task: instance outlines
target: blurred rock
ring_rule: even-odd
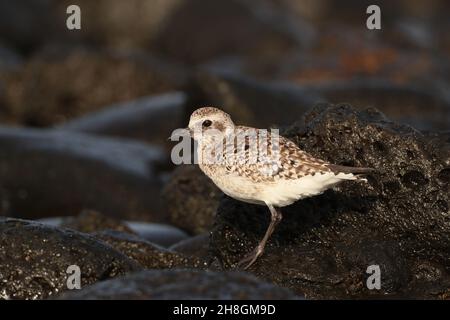
[[[132,274],[115,281],[104,281],[85,289],[63,294],[58,299],[92,300],[105,299],[113,300],[118,299],[136,300],[151,299],[167,300],[216,299],[227,300],[231,299],[242,300],[256,300],[275,299],[279,300],[300,298],[287,290],[261,281],[248,274],[235,272],[228,272],[218,273],[206,271],[177,269],[173,270],[148,270]]]
[[[188,238],[187,234],[178,228],[171,225],[156,223],[134,222],[125,222],[133,231],[141,237],[148,241],[161,246],[166,247],[170,246],[173,244]]]
[[[183,121],[184,111],[186,100],[186,95],[181,92],[172,92],[165,94],[146,97],[112,106],[106,107],[100,111],[91,113],[68,122],[56,127],[59,129],[65,130],[91,133],[137,139],[169,147],[174,145],[168,142],[167,138],[173,130],[187,126]]]
[[[69,266],[76,265],[81,269],[81,283],[82,287],[123,274],[141,269],[134,261],[103,243],[88,235],[69,230],[58,229],[34,222],[16,219],[0,218],[0,299],[43,299],[67,289],[67,282],[69,274],[66,272]]]
[[[179,267],[189,267],[198,268],[206,265],[199,259],[189,257],[163,248],[151,243],[140,237],[131,234],[113,230],[105,230],[94,234],[95,237],[107,243],[115,249],[121,252],[130,258],[136,261],[146,269],[159,269]]]
[[[161,209],[160,197],[150,195],[160,194],[161,184],[155,167],[158,163],[167,161],[159,148],[124,139],[107,139],[84,134],[32,129],[2,128],[0,130],[0,188],[3,192],[2,214],[28,218],[35,218],[66,215],[73,216],[85,209],[96,210],[118,218],[157,222],[163,220],[164,214]]]
[[[5,77],[5,108],[0,111],[1,118],[10,123],[15,123],[30,126],[47,126],[62,122],[89,112],[99,110],[111,104],[135,99],[140,97],[175,89],[179,84],[170,68],[157,61],[153,61],[147,57],[103,51],[98,51],[70,48],[50,47],[28,61],[17,72],[12,72]]]
[[[45,0],[30,0],[26,1],[0,1],[0,39],[17,47],[22,51],[28,52],[46,41],[54,40],[58,34],[58,23],[61,26],[59,30],[63,29],[67,30],[65,22],[65,9],[60,13],[59,17],[51,1]]]
[[[449,60],[444,55],[438,54],[430,50],[411,48],[411,46],[402,45],[394,33],[390,34],[388,39],[381,38],[377,33],[367,32],[367,29],[354,28],[342,23],[324,29],[321,33],[320,40],[312,50],[306,51],[299,51],[286,56],[275,65],[265,78],[270,80],[279,79],[291,81],[300,84],[312,84],[324,82],[335,82],[351,80],[357,81],[363,78],[382,78],[398,84],[413,84],[417,85],[426,84],[430,81],[444,80],[448,81],[448,76],[450,68]],[[247,70],[254,69],[258,70],[257,65]]]
[[[78,216],[74,217],[68,217],[63,220],[59,227],[64,228],[68,228],[85,233],[91,233],[100,231],[105,230],[112,230],[134,234],[134,232],[124,223],[117,219],[102,214],[96,211],[92,210],[83,210]]]
[[[211,105],[220,107],[226,112],[232,115],[236,123],[259,127],[268,127],[274,124],[288,124],[294,119],[299,117],[314,104],[325,99],[315,94],[307,91],[296,85],[287,83],[271,82],[261,82],[239,75],[221,72],[202,71],[198,73],[190,89],[191,102],[192,110],[187,110],[189,115],[192,111],[200,106]]]
[[[22,57],[17,53],[9,47],[5,46],[0,42],[0,80],[5,72],[17,69],[22,63]]]
[[[450,127],[450,99],[431,86],[424,87],[424,86],[419,87],[410,85],[400,85],[386,80],[366,79],[365,80],[332,82],[327,84],[309,86],[310,90],[315,91],[322,95],[328,100],[333,103],[345,102],[361,109],[369,107],[374,107],[380,110],[390,118],[405,124],[408,124],[420,130],[443,130]]]
[[[209,254],[209,233],[204,233],[193,237],[185,239],[171,246],[170,249],[176,252],[184,254],[184,255],[197,257],[205,259]]]
[[[137,235],[143,239],[159,246],[167,247],[189,238],[187,234],[181,230],[173,226],[164,224],[126,221],[121,221],[101,214],[91,210],[88,210],[75,217],[55,217],[38,219],[39,222],[56,227],[62,227],[74,229],[78,231],[89,233],[107,230],[114,230]]]
[[[166,0],[162,1],[134,0],[130,0],[126,2],[119,0],[99,0],[95,1],[85,0],[78,0],[76,4],[82,8],[82,32],[80,36],[85,42],[94,43],[104,46],[124,49],[143,48],[149,47],[155,36],[162,26],[164,22],[184,0]],[[73,4],[73,1],[67,0],[59,0],[54,2],[60,12],[65,10],[68,5]]]
[[[303,200],[282,209],[284,217],[268,244],[264,254],[249,270],[258,276],[311,298],[448,298],[450,283],[449,265],[450,236],[448,187],[449,183],[450,147],[448,141],[437,138],[431,139],[410,127],[391,122],[374,109],[358,112],[346,105],[333,106],[324,104],[317,107],[305,115],[303,120],[288,128],[284,134],[313,155],[336,164],[355,166],[373,167],[378,171],[368,178],[368,183],[345,182],[321,195]],[[225,197],[219,207],[211,239],[211,249],[226,268],[233,267],[243,256],[257,245],[269,223],[269,210],[263,206],[245,204]],[[366,268],[371,265],[380,265],[382,286],[380,290],[368,290],[366,286]]]
[[[256,4],[250,1],[234,0],[214,0],[205,2],[201,0],[181,1],[165,19],[155,36],[155,40],[151,47],[162,55],[188,64],[205,62],[213,58],[230,55],[242,55],[258,57],[260,59],[268,58],[280,55],[291,49],[307,46],[314,37],[314,31],[312,27],[300,18],[290,18],[285,11],[279,10],[267,1],[260,1]]]
[[[167,208],[168,215],[167,219],[173,225],[191,234],[197,234],[205,232],[211,229],[215,213],[222,193],[209,178],[204,175],[196,165],[184,165],[175,169],[169,181],[165,186],[162,193],[162,197]]]

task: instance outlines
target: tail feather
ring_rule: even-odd
[[[359,175],[362,174],[369,174],[375,172],[376,170],[372,168],[358,167],[353,167],[337,165],[330,164],[329,166],[328,164],[328,168],[335,173],[350,173]]]

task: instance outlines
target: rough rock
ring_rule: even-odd
[[[174,170],[169,181],[165,186],[162,194],[167,210],[168,215],[167,219],[173,225],[191,234],[197,234],[205,232],[211,229],[214,217],[222,192],[216,187],[212,181],[201,172],[197,165],[183,165]]]
[[[30,58],[19,70],[6,74],[5,87],[5,106],[0,113],[3,119],[8,122],[37,127],[48,126],[94,111],[99,110],[109,105],[175,89],[179,85],[177,76],[171,76],[172,72],[168,67],[145,56],[137,56],[106,51],[96,51],[84,49],[67,50],[59,47],[50,47]]]
[[[282,209],[284,217],[268,244],[265,253],[249,270],[257,276],[293,290],[310,298],[448,298],[450,285],[450,253],[449,194],[450,150],[448,141],[436,137],[431,138],[410,127],[391,122],[374,109],[358,112],[347,105],[323,105],[316,107],[301,120],[286,130],[283,134],[313,155],[336,164],[371,167],[378,171],[368,178],[368,183],[347,182],[318,196],[302,200]],[[269,210],[262,206],[245,204],[226,197],[220,204],[211,239],[211,249],[226,268],[234,267],[245,254],[255,247],[263,235],[269,221]],[[368,290],[366,286],[367,277],[366,270],[371,265],[379,265],[381,270],[381,290]]]
[[[144,239],[132,234],[111,230],[105,230],[94,234],[95,237],[107,243],[115,249],[121,252],[130,258],[134,260],[147,269],[161,269],[179,267],[187,267],[198,268],[207,266],[200,259],[192,258],[170,250],[165,249],[149,242]]]
[[[69,274],[66,272],[69,266],[76,265],[81,269],[81,283],[82,287],[123,274],[141,269],[139,265],[124,255],[102,242],[89,235],[69,230],[60,229],[29,221],[7,218],[0,218],[0,299],[39,299],[46,298],[67,289],[67,282]]]
[[[107,213],[114,217],[157,222],[163,220],[162,204],[160,198],[151,196],[159,193],[162,185],[157,173],[158,163],[167,163],[161,149],[150,145],[123,139],[111,139],[84,134],[36,129],[2,128],[0,131],[0,188],[3,200],[1,210],[3,215],[25,218],[37,218],[66,215],[73,216],[85,209],[90,209]]]
[[[286,289],[275,286],[261,281],[248,274],[235,272],[226,272],[218,273],[207,271],[174,269],[172,270],[148,270],[132,274],[113,281],[104,281],[84,289],[62,294],[58,299],[94,300],[111,299],[131,299],[135,300],[154,299],[174,300],[179,299],[193,299],[197,300],[208,299],[250,299],[254,300],[273,299],[300,299]]]

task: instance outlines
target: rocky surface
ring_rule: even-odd
[[[104,281],[81,290],[63,294],[57,299],[87,299],[91,300],[106,299],[165,299],[169,300],[184,299],[252,299],[256,300],[271,299],[300,299],[286,289],[277,287],[259,280],[248,274],[235,272],[226,272],[218,273],[206,271],[175,269],[173,270],[155,270],[139,272],[111,281]]]
[[[183,165],[174,170],[169,181],[165,186],[162,194],[167,208],[169,222],[191,234],[197,234],[208,231],[211,229],[215,213],[222,193],[209,178],[204,175],[196,165]]]
[[[201,268],[207,266],[200,259],[192,258],[161,247],[151,243],[140,237],[127,233],[111,230],[105,230],[94,234],[95,237],[107,243],[114,248],[137,262],[142,266],[148,269],[161,269],[179,267]]]
[[[303,149],[320,158],[342,165],[373,167],[378,171],[369,177],[367,184],[347,182],[319,196],[303,200],[282,209],[284,217],[268,244],[265,254],[249,270],[260,277],[303,294],[308,298],[442,298],[448,298],[450,285],[450,263],[448,253],[450,248],[449,197],[450,148],[448,142],[437,138],[432,139],[409,127],[391,122],[374,109],[358,112],[346,105],[320,105],[311,111],[300,121],[286,130],[285,135],[294,141]],[[269,221],[269,210],[262,206],[250,205],[226,198],[220,204],[211,239],[212,250],[226,268],[234,267],[237,261],[253,248],[261,238]],[[379,265],[381,269],[381,290],[368,290],[366,286],[366,270],[369,265]]]
[[[0,222],[0,299],[39,299],[46,298],[67,289],[67,282],[69,274],[65,273],[70,265],[77,265],[81,271],[81,285],[85,286],[130,272],[142,269],[136,262],[102,242],[89,235],[69,230],[59,229],[34,222],[1,217]]]
[[[0,185],[2,201],[1,211],[3,215],[25,218],[71,215],[76,215],[84,209],[91,209],[106,213],[116,217],[146,221],[163,221],[160,198],[152,195],[159,194],[162,184],[157,175],[158,163],[167,163],[160,148],[130,140],[103,138],[78,133],[1,127],[0,132]]]

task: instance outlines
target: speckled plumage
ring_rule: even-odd
[[[242,126],[235,126],[229,115],[219,109],[211,107],[197,109],[191,116],[189,124],[191,135],[198,143],[199,165],[202,171],[226,194],[238,200],[251,203],[267,205],[271,212],[272,220],[264,238],[252,254],[242,261],[249,267],[263,251],[266,242],[276,225],[281,219],[281,213],[274,208],[289,205],[300,199],[316,195],[345,180],[366,180],[359,177],[359,174],[371,172],[369,168],[358,168],[335,165],[314,157],[299,148],[296,144],[272,131]]]

